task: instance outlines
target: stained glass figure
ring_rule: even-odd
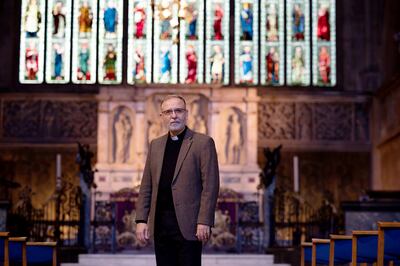
[[[105,37],[108,38],[115,38],[116,31],[116,27],[118,23],[118,12],[114,1],[112,0],[107,0],[107,5],[104,11],[103,22],[104,20]]]
[[[222,30],[222,21],[224,17],[224,11],[220,3],[215,5],[214,16],[214,24],[213,22],[214,35],[213,33],[214,40],[221,40],[224,38]]]
[[[79,32],[82,37],[90,35],[92,31],[93,17],[93,13],[88,1],[87,0],[83,0],[79,9]]]
[[[278,25],[278,17],[276,5],[277,4],[274,3],[270,4],[267,10],[267,22],[266,26],[267,30],[266,33],[267,41],[277,41],[279,40]]]
[[[58,38],[62,38],[65,36],[66,18],[66,13],[67,11],[62,1],[58,1],[54,4],[52,12],[53,22],[53,36]]]
[[[223,82],[225,61],[222,49],[220,45],[214,45],[213,48],[213,53],[210,60],[211,64],[211,79],[212,83],[221,83]]]
[[[145,32],[146,14],[145,5],[144,1],[139,1],[135,3],[134,12],[135,35],[135,38],[138,39],[143,39],[145,36]]]
[[[294,85],[301,85],[304,79],[305,71],[305,62],[302,47],[299,46],[294,48],[293,58],[291,60],[292,63],[291,68],[291,83]]]
[[[330,83],[331,61],[329,52],[327,47],[324,46],[320,48],[319,55],[319,68],[320,82],[325,85],[331,84]]]
[[[28,2],[26,6],[25,21],[24,21],[26,36],[28,38],[34,38],[38,37],[38,33],[40,29],[42,22],[42,13],[41,11],[37,0],[28,0]]]
[[[160,83],[169,83],[171,79],[172,62],[171,61],[171,53],[169,47],[165,46],[161,46],[160,59],[161,64],[160,69]]]
[[[304,40],[305,28],[305,17],[303,12],[303,8],[301,4],[296,3],[293,7],[292,21],[293,33],[293,39],[296,40]]]
[[[330,40],[330,31],[329,12],[329,5],[327,4],[320,4],[320,7],[318,12],[318,16],[317,35],[319,40],[323,40],[328,41]]]
[[[279,84],[280,76],[280,58],[279,51],[274,46],[270,47],[266,56],[266,64],[267,82],[270,84],[275,85]]]
[[[187,76],[185,82],[191,84],[191,83],[195,83],[197,79],[197,64],[198,60],[197,55],[195,49],[192,45],[189,45],[186,50],[186,60],[188,69],[187,74]]]
[[[116,79],[116,70],[117,54],[116,54],[114,46],[112,44],[108,44],[107,46],[107,50],[105,55],[103,64],[104,70],[104,80],[111,81],[115,81]]]
[[[241,80],[240,78],[241,83],[253,83],[253,61],[251,47],[249,46],[244,46],[242,52],[240,56],[240,68]]]
[[[25,56],[25,65],[26,71],[25,78],[28,80],[37,80],[38,78],[37,74],[39,70],[39,53],[37,47],[37,43],[33,40],[29,40],[28,45],[26,49]]]
[[[77,71],[77,79],[80,81],[90,81],[91,79],[91,55],[89,46],[88,42],[84,41],[80,43],[79,56],[79,63]]]
[[[253,13],[252,6],[250,3],[246,2],[242,4],[242,9],[240,15],[240,19],[242,32],[242,36],[241,39],[244,40],[252,40],[253,38]]]

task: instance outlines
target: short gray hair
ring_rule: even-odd
[[[186,109],[186,101],[183,96],[175,94],[170,94],[172,95],[168,95],[161,101],[160,105],[160,109],[161,108],[164,102],[170,99],[176,98],[182,100],[184,104]]]

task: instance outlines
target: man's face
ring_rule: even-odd
[[[171,133],[176,134],[180,133],[185,127],[186,126],[187,118],[187,112],[186,107],[184,103],[181,99],[177,98],[171,98],[163,102],[161,109],[161,116],[163,120],[163,121],[168,128]]]

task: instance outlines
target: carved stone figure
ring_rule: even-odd
[[[300,114],[298,120],[298,136],[300,140],[311,140],[312,136],[312,119],[311,112],[310,108],[305,105],[301,107]]]
[[[161,135],[162,128],[160,124],[154,121],[150,122],[149,120],[148,137],[148,141],[150,144],[151,140],[152,140]]]
[[[242,126],[240,122],[240,118],[238,114],[234,113],[229,116],[225,134],[226,135],[225,152],[226,163],[231,164],[236,164],[240,163],[241,150],[243,143],[242,130]]]
[[[118,116],[114,124],[115,136],[114,157],[114,161],[118,163],[126,163],[130,158],[129,152],[130,148],[130,142],[133,128],[128,114],[121,112]]]

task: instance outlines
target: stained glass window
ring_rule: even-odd
[[[179,38],[179,22],[178,15],[179,7],[178,2],[171,0],[156,0],[154,7],[155,16],[154,21],[154,54],[153,77],[153,81],[156,83],[177,83],[178,67],[178,45],[177,45]]]
[[[286,29],[287,42],[286,51],[286,62],[287,72],[286,83],[289,85],[293,85],[306,86],[310,84],[310,15],[309,17],[310,0],[287,0],[287,5],[286,10],[287,14]]]
[[[214,84],[227,85],[231,82],[242,85],[295,86],[335,86],[337,81],[336,72],[336,11],[335,0],[270,0],[266,1],[250,0],[227,1],[223,0],[54,0],[21,0],[21,20],[19,72],[19,82],[24,83],[42,83],[45,77],[46,83],[66,83],[71,82],[85,84],[119,84],[123,81],[125,72],[127,84],[155,83]],[[123,35],[127,31],[127,52],[123,53]],[[128,19],[124,20],[124,2],[128,3]],[[230,63],[235,65],[230,74]],[[125,32],[123,26],[128,27]],[[231,14],[234,20],[230,21]]]
[[[44,42],[45,20],[45,0],[22,0],[21,11],[21,26],[20,45],[19,76],[19,81],[22,83],[43,83],[44,59]]]
[[[181,0],[180,5],[180,12],[179,16],[181,17],[180,26],[180,79],[180,83],[185,83],[189,84],[196,83],[204,83],[204,73],[203,69],[204,63],[203,57],[204,53],[204,46],[203,42],[204,38],[204,0]]]
[[[119,84],[122,80],[122,49],[123,27],[123,0],[100,0],[99,15],[99,34],[98,57],[98,77],[99,83],[106,84]]]
[[[149,1],[145,0],[129,0],[128,43],[128,67],[127,80],[129,84],[142,83],[151,83],[151,46],[152,38],[151,34],[152,18],[152,10]]]
[[[284,1],[272,0],[270,1],[262,1],[261,10],[261,37],[260,35],[261,43],[261,56],[260,58],[261,64],[260,68],[261,84],[266,85],[284,85],[284,37]]]
[[[313,22],[313,52],[312,56],[313,74],[313,85],[324,86],[332,86],[336,85],[336,48],[335,7],[335,0],[313,0],[312,10],[314,19]]]
[[[206,82],[216,84],[229,84],[229,14],[230,2],[222,0],[212,0],[205,2],[207,3],[206,14],[206,66]]]
[[[258,84],[258,16],[259,11],[258,4],[258,0],[242,0],[238,1],[235,1],[235,74],[235,84]]]
[[[71,33],[71,24],[72,6],[71,0],[49,0],[47,6],[47,37],[46,45],[47,43],[46,60],[46,83],[67,83],[70,79]]]
[[[96,65],[97,43],[97,0],[74,0],[73,30],[72,71],[72,81],[75,83],[81,83],[92,84],[96,82]]]

